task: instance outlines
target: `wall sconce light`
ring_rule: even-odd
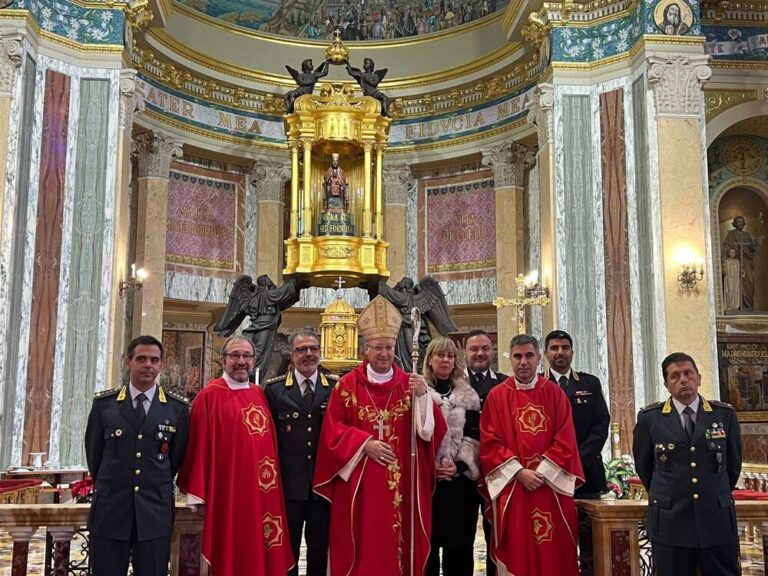
[[[525,276],[519,274],[516,278],[516,298],[510,299],[499,297],[495,298],[493,303],[497,308],[501,308],[509,306],[516,306],[518,315],[518,333],[526,333],[526,321],[525,312],[526,308],[534,305],[541,306],[545,306],[549,304],[550,300],[550,293],[548,288],[541,286],[538,281],[538,272],[534,271]]]
[[[143,282],[148,275],[143,268],[136,269],[135,263],[131,265],[131,275],[125,280],[121,280],[119,284],[119,295],[121,299],[125,298],[128,292],[134,292],[143,288]]]
[[[697,283],[703,279],[704,274],[703,261],[689,246],[682,246],[676,251],[675,258],[680,267],[680,271],[677,278],[679,289],[683,292],[689,293],[696,290]]]
[[[690,263],[681,264],[681,269],[678,275],[678,284],[680,289],[684,292],[691,292],[695,290],[697,283],[703,279],[704,275],[703,263],[694,264]]]

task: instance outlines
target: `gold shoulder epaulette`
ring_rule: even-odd
[[[709,403],[716,406],[733,410],[735,410],[734,406],[733,405],[726,402],[715,400],[709,400]]]
[[[163,389],[163,390],[167,396],[169,396],[177,400],[186,404],[188,404],[190,400],[188,398],[177,393],[164,388]]]
[[[657,408],[661,408],[665,403],[665,401],[659,401],[641,408],[640,411],[643,412],[649,411]]]
[[[332,374],[328,373],[330,374],[325,374],[326,378],[330,380],[337,381],[340,379],[340,376],[339,376],[335,374]]]
[[[120,391],[120,388],[112,388],[104,390],[95,393],[94,397],[99,398],[106,397],[111,395],[116,394]]]
[[[284,374],[269,379],[264,382],[264,386],[269,385],[286,379],[287,375],[288,374]]]

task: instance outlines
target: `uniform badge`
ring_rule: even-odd
[[[662,454],[659,458],[661,462],[666,462],[668,458],[666,454]]]
[[[115,436],[120,437],[123,435],[123,430],[121,429],[117,429],[114,434]]]
[[[299,414],[298,412],[294,412],[292,415],[292,416],[294,419],[298,419],[299,418]]]
[[[158,453],[157,456],[157,460],[159,461],[163,461],[165,457],[165,455],[161,453]]]
[[[668,450],[674,450],[675,446],[674,443],[669,443],[667,447]]]
[[[292,428],[290,424],[287,424],[285,430],[286,428],[286,432],[291,432],[292,430]]]

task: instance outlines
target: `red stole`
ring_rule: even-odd
[[[509,378],[492,390],[486,400],[481,419],[480,462],[483,479],[487,482],[496,469],[516,457],[524,468],[535,469],[544,457],[578,479],[577,484],[584,482],[569,400],[556,384],[538,375],[536,386],[530,390],[516,390],[514,378]],[[573,497],[557,493],[548,483],[534,491],[527,491],[521,483],[513,478],[490,504],[491,518],[494,528],[490,551],[502,569],[516,576],[551,574],[562,576],[578,576],[576,548],[577,538],[577,520]]]
[[[435,485],[435,455],[447,427],[437,405],[432,405],[435,427],[432,440],[427,443],[417,436],[416,470],[411,470],[410,442],[412,425],[411,400],[407,374],[395,366],[392,380],[381,385],[368,382],[365,363],[342,378],[332,392],[323,423],[314,482],[315,492],[331,501],[330,543],[329,550],[330,576],[390,576],[398,574],[410,576],[410,479],[412,473],[416,475],[416,497],[414,517],[416,526],[415,553],[416,575],[423,574],[430,548],[431,520],[431,500]],[[398,458],[396,463],[386,467],[363,454],[346,482],[339,474],[358,453],[369,438],[379,439],[379,433],[375,426],[380,412],[387,427],[383,440],[392,446]]]
[[[206,505],[202,551],[215,576],[269,576],[286,573],[293,563],[277,455],[275,428],[264,392],[255,385],[243,390],[231,390],[222,377],[210,381],[195,398],[190,417],[190,434],[186,454],[177,481],[181,490],[203,500]]]

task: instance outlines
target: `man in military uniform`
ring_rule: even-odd
[[[91,575],[96,576],[125,576],[131,556],[134,576],[163,576],[167,574],[170,551],[170,539],[174,523],[174,495],[173,480],[184,456],[188,433],[188,412],[187,401],[158,386],[155,380],[162,367],[163,347],[153,336],[139,336],[129,344],[126,363],[130,377],[129,385],[96,394],[88,420],[85,437],[86,456],[89,470],[94,480],[95,489],[89,517]]]
[[[575,372],[571,367],[573,356],[573,338],[564,330],[554,330],[545,337],[545,354],[550,367],[545,376],[560,386],[569,398],[586,483],[575,490],[574,497],[578,499],[599,499],[606,488],[606,478],[601,453],[609,435],[610,415],[602,391],[601,382],[597,377],[585,372]]]
[[[307,550],[307,576],[325,576],[327,569],[328,532],[330,509],[329,502],[312,492],[313,477],[322,420],[332,387],[337,382],[337,377],[319,372],[320,352],[320,341],[312,329],[304,329],[290,337],[292,369],[286,374],[267,381],[265,391],[277,429],[279,459],[285,497],[291,543],[297,563],[287,574],[297,576],[299,554],[302,535],[304,531]]]
[[[479,395],[481,404],[481,409],[490,390],[499,383],[507,379],[507,374],[494,372],[491,366],[494,358],[494,351],[490,335],[484,330],[477,329],[469,332],[464,339],[464,348],[466,367],[466,373],[470,384]],[[495,576],[496,568],[490,556],[490,546],[491,526],[482,511],[483,498],[478,495],[483,521],[483,527],[486,544],[486,576]]]
[[[640,410],[634,432],[633,450],[637,472],[649,495],[647,528],[658,576],[695,576],[699,568],[701,576],[737,576],[740,572],[738,539],[735,508],[732,492],[740,475],[742,458],[740,430],[735,410],[729,404],[706,400],[698,394],[701,378],[694,360],[686,353],[673,353],[662,361],[662,374],[671,398]]]

